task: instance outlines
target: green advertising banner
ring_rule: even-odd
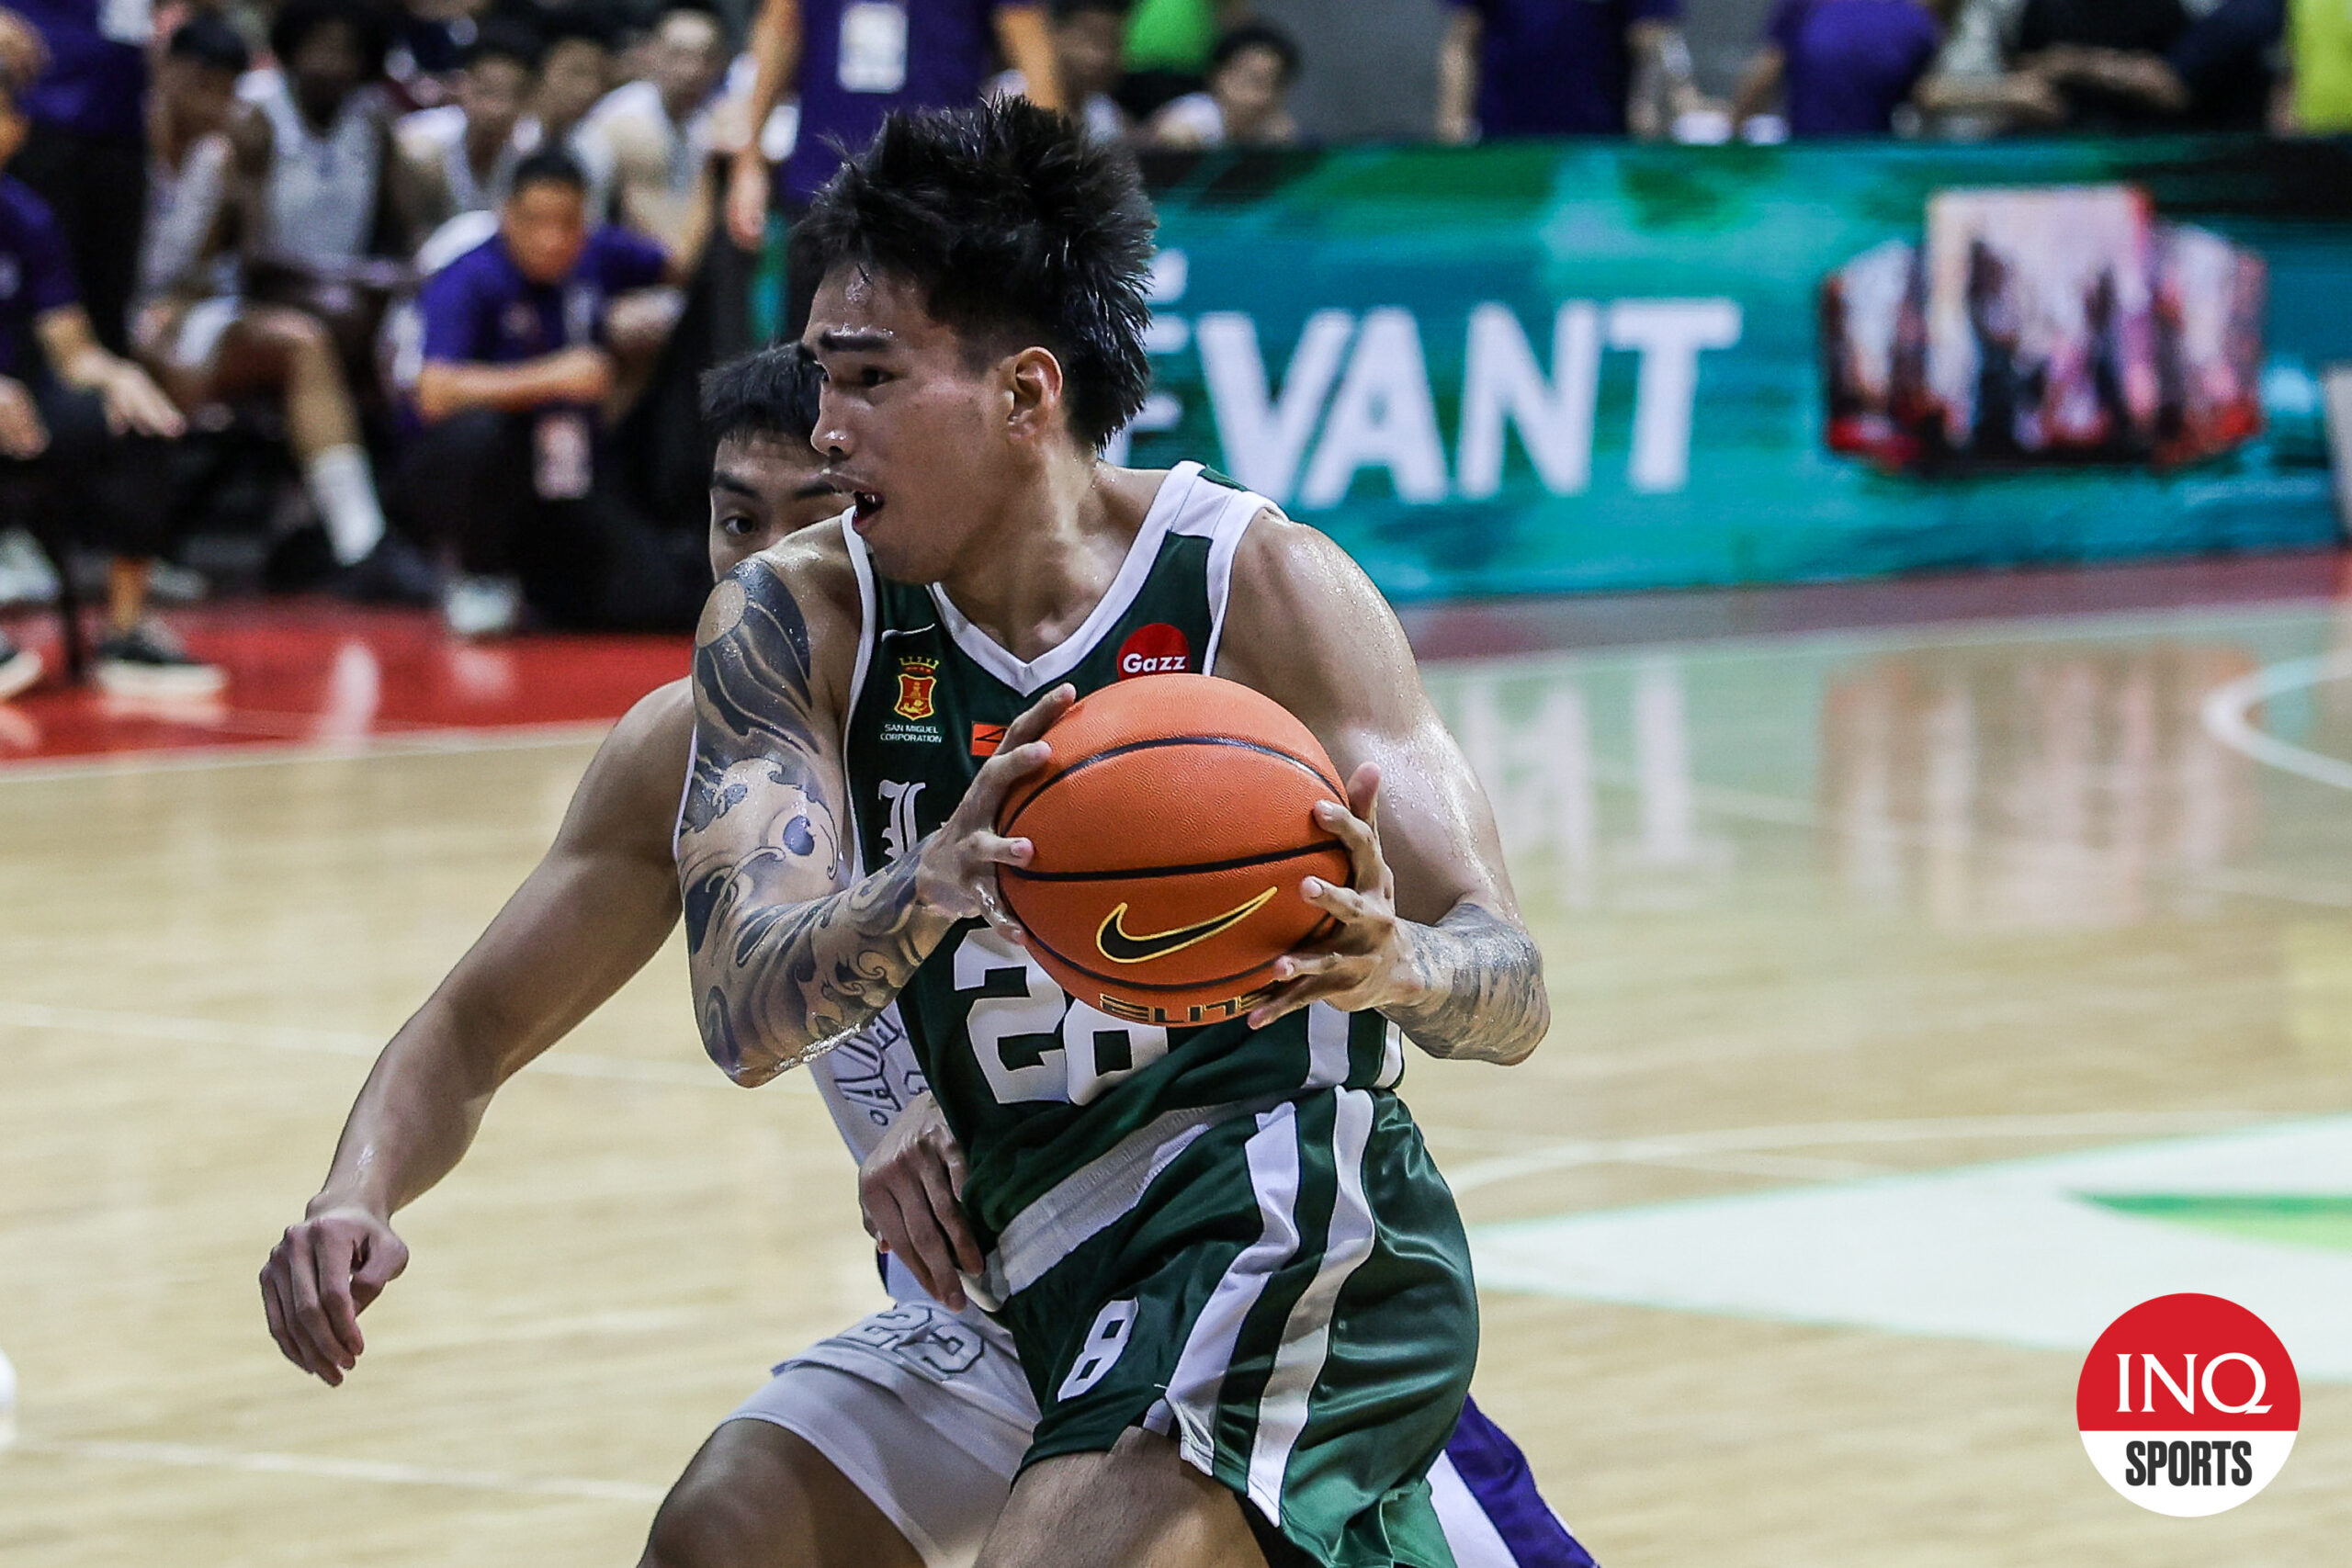
[[[1338,537],[1396,598],[1815,580],[1928,569],[2320,545],[2337,536],[2321,404],[2324,368],[2352,358],[2352,144],[2167,139],[2096,142],[1687,148],[1592,143],[1214,156],[1149,169],[1163,223],[1152,337],[1157,391],[1128,439],[1134,463],[1205,459]]]

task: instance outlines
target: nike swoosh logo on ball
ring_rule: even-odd
[[[1130,906],[1123,901],[1107,915],[1098,931],[1097,944],[1103,955],[1117,964],[1136,964],[1165,956],[1217,935],[1247,919],[1272,897],[1277,888],[1272,886],[1233,909],[1204,921],[1161,932],[1138,935],[1128,933],[1122,924]]]

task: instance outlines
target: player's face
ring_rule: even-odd
[[[557,180],[537,180],[512,194],[503,208],[501,228],[509,254],[518,270],[532,282],[544,285],[558,282],[570,274],[584,251],[587,239],[584,194],[576,187]]]
[[[990,501],[1014,490],[1023,471],[1010,431],[1016,405],[1006,360],[988,361],[969,352],[964,337],[927,314],[919,288],[903,279],[838,266],[820,285],[803,340],[826,375],[813,445],[826,456],[830,479],[855,503],[855,527],[873,552],[878,570],[894,581],[922,584],[945,579],[989,515]]]
[[[772,546],[796,531],[837,515],[843,507],[842,496],[823,475],[821,460],[807,444],[785,435],[759,434],[729,438],[719,443],[714,458],[710,493],[709,552],[715,578],[722,575],[751,556]]]

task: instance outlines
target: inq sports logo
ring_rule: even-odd
[[[2183,1292],[2153,1299],[2120,1314],[2103,1333],[2084,1364],[2077,1388],[2077,1419],[2086,1450],[2101,1475],[2125,1497],[2152,1511],[2177,1517],[2202,1517],[2231,1509],[2259,1493],[2282,1468],[2300,1427],[2300,1387],[2290,1358],[2277,1337],[2256,1314],[2222,1297]]]

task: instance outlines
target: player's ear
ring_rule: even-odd
[[[1052,427],[1064,395],[1064,372],[1057,357],[1046,348],[1034,346],[1021,350],[1006,362],[1011,391],[1008,422],[1011,433],[1020,439],[1035,439]]]

